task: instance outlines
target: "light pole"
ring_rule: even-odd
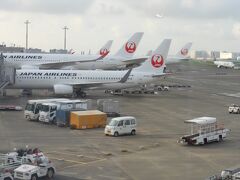
[[[64,50],[66,50],[66,32],[69,28],[66,26],[63,27],[64,33]]]
[[[24,22],[26,25],[26,46],[25,48],[27,51],[28,47],[28,26],[30,23],[30,21],[26,20],[28,21]]]

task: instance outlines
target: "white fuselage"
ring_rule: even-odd
[[[6,88],[23,89],[53,89],[54,85],[59,84],[65,85],[69,85],[75,87],[75,86],[79,87],[83,89],[120,89],[138,86],[144,84],[150,83],[154,81],[158,80],[158,78],[153,78],[151,73],[146,73],[138,71],[133,70],[125,83],[120,83],[121,78],[128,72],[126,71],[105,71],[97,70],[93,71],[77,70],[65,71],[67,70],[17,70],[15,77],[15,84]]]
[[[43,64],[51,63],[75,61],[78,62],[96,59],[100,56],[94,55],[85,55],[65,54],[48,54],[40,53],[42,54],[36,53],[5,53],[3,54],[4,58],[4,62],[6,66],[12,66],[10,67],[20,68],[23,66],[39,66],[39,67]]]
[[[44,54],[22,53],[4,53],[4,61],[5,65],[19,69],[19,68],[28,69],[37,69],[44,65],[45,70],[46,69],[56,69],[51,66],[47,67],[49,65],[47,64],[56,63],[61,63],[64,65],[59,69],[76,69],[83,70],[104,69],[121,69],[121,68],[126,66],[128,63],[123,62],[124,58],[123,57],[119,57],[111,56],[103,58],[104,59],[94,61],[94,59],[96,59],[101,56],[99,55],[86,55],[64,54]],[[74,62],[70,65],[68,63],[70,62]],[[67,64],[65,66],[64,63],[65,63]]]

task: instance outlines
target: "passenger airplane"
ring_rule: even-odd
[[[66,70],[40,70],[32,69],[34,70],[25,69],[17,70],[15,76],[15,83],[12,85],[10,85],[6,88],[21,89],[53,89],[56,94],[75,94],[84,97],[86,96],[85,90],[90,89],[121,89],[138,86],[144,84],[151,83],[159,80],[159,77],[165,76],[165,61],[168,54],[169,48],[171,43],[171,39],[165,39],[161,44],[145,62],[141,66],[134,69],[127,70],[123,71],[109,71],[87,70],[74,70],[70,71]]]
[[[42,54],[28,53],[3,53],[4,63],[5,66],[12,67],[19,69],[37,69],[41,68],[46,69],[60,69],[67,66],[74,65],[78,62],[94,62],[103,58],[108,55],[109,52],[113,41],[109,40],[100,50],[96,55],[85,55],[65,54],[48,54],[40,53]]]
[[[174,56],[168,56],[167,60],[167,64],[177,63],[182,61],[184,60],[188,60],[189,58],[188,59],[190,48],[191,50],[192,43],[190,42],[188,43],[186,43],[180,51]]]
[[[239,61],[237,57],[237,60],[217,60],[215,54],[213,53],[214,60],[214,64],[219,68],[227,68],[240,69],[240,59]]]
[[[133,57],[137,49],[139,43],[143,35],[143,33],[141,32],[137,32],[139,33],[136,33],[126,42],[123,45],[115,55],[109,55],[106,57],[100,60],[92,62],[85,62],[77,63],[76,65],[68,67],[69,70],[70,69],[93,70],[97,69],[108,70],[125,69],[129,69],[133,67],[141,65],[148,57],[144,56],[145,57]],[[68,69],[67,68],[63,68],[66,69]]]

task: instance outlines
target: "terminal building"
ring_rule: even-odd
[[[190,57],[193,59],[204,60],[213,60],[215,55],[216,60],[217,59],[221,59],[226,60],[238,59],[236,58],[240,57],[240,53],[236,53],[223,51],[207,51],[203,50],[199,51],[193,51],[195,50],[191,51]]]
[[[220,59],[232,59],[233,57],[233,53],[229,52],[220,52]]]
[[[25,48],[23,47],[19,47],[11,46],[9,47],[5,45],[0,45],[0,52],[5,53],[14,53],[19,52],[17,53],[24,52]]]

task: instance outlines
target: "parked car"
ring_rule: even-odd
[[[123,117],[119,117],[111,119],[110,123],[105,127],[105,135],[111,135],[116,137],[120,135],[129,134],[134,135],[136,134],[136,130],[137,122],[135,117],[130,116],[127,116]]]

